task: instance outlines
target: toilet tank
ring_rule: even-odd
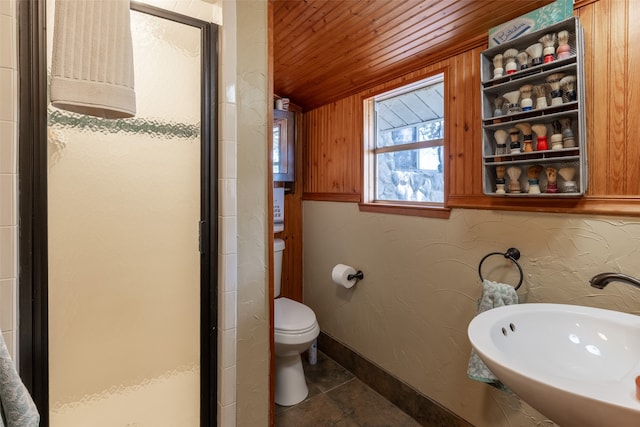
[[[274,241],[274,297],[279,296],[281,291],[282,262],[283,258],[283,252],[285,248],[285,244],[283,239],[276,238]]]

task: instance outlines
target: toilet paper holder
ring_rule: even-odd
[[[348,289],[356,285],[356,283],[364,278],[364,274],[361,270],[357,270],[353,267],[349,265],[343,264],[336,264],[331,272],[331,276],[333,283]]]
[[[363,279],[364,277],[363,271],[359,270],[354,274],[350,274],[347,276],[348,280],[352,280],[354,279],[358,280],[358,281]]]

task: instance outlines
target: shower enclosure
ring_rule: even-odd
[[[194,426],[215,423],[216,362],[216,240],[215,59],[216,31],[213,25],[145,5],[132,3],[131,17],[137,109],[136,118],[107,120],[46,107],[47,170],[39,172],[47,177],[46,202],[48,283],[35,283],[34,294],[43,296],[31,308],[46,317],[46,330],[38,330],[42,325],[33,325],[35,337],[42,335],[48,362],[40,369],[49,377],[43,393],[36,387],[36,400],[45,422],[54,427],[79,426]],[[46,0],[47,46],[51,46],[55,2]],[[51,50],[46,54],[50,71]]]

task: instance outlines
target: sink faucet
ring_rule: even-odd
[[[640,280],[636,278],[620,273],[608,272],[604,272],[606,273],[601,273],[594,276],[590,279],[590,285],[601,290],[611,282],[619,282],[624,283],[640,288]]]

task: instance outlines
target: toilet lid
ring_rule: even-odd
[[[287,333],[301,333],[313,328],[316,324],[316,317],[314,312],[307,306],[296,301],[285,298],[278,298],[274,300],[274,329]]]

